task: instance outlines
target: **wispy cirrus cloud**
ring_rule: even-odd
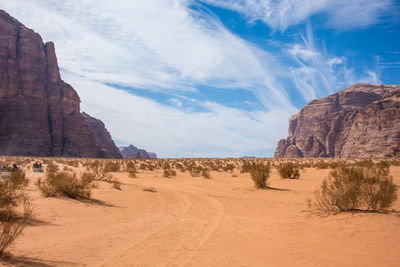
[[[287,54],[297,63],[291,67],[291,73],[295,84],[297,88],[301,93],[305,99],[310,100],[314,99],[328,93],[332,93],[347,86],[358,82],[371,83],[380,83],[380,72],[378,64],[364,71],[364,76],[358,76],[354,74],[354,69],[347,66],[347,59],[343,56],[339,57],[332,55],[327,52],[326,47],[320,45],[315,41],[311,23],[309,20],[306,24],[305,34],[300,34],[302,42],[288,45]]]
[[[40,0],[21,0],[17,2],[0,1],[1,6],[6,6],[8,11],[22,19],[24,23],[40,32],[45,39],[55,41],[61,67],[67,71],[95,81],[144,89],[156,90],[166,93],[173,91],[196,91],[195,87],[200,84],[229,89],[241,88],[252,91],[268,109],[274,105],[291,106],[284,88],[275,80],[274,69],[267,62],[272,63],[276,60],[272,54],[242,39],[228,31],[214,15],[188,8],[194,2],[186,0],[162,0],[132,1],[116,0],[111,2],[103,0],[61,0],[56,2]],[[58,25],[52,28],[48,25]],[[267,94],[268,98],[263,97]]]
[[[198,112],[164,105],[150,99],[133,95],[123,90],[116,89],[100,83],[88,80],[65,72],[65,78],[75,87],[80,87],[79,93],[82,100],[82,108],[94,117],[100,117],[118,140],[120,144],[126,145],[132,143],[144,147],[148,150],[157,152],[160,157],[215,157],[228,156],[235,157],[248,154],[262,156],[268,151],[273,151],[276,145],[276,141],[286,133],[287,123],[286,119],[296,110],[283,108],[270,111],[247,111],[237,108],[229,108],[215,102],[209,101],[195,103],[203,107],[203,112]],[[95,90],[97,97],[92,97]]]
[[[121,144],[133,144],[157,152],[162,156],[215,156],[270,155],[279,139],[286,135],[288,118],[307,100],[325,95],[359,81],[379,82],[380,72],[372,68],[365,70],[362,77],[355,75],[353,69],[347,66],[347,57],[328,53],[326,48],[314,40],[311,23],[306,23],[306,29],[290,36],[301,36],[277,42],[278,49],[247,40],[242,36],[227,29],[217,16],[207,9],[202,2],[234,10],[245,15],[249,21],[261,20],[271,28],[284,30],[293,25],[307,21],[313,15],[326,14],[326,25],[337,28],[362,27],[380,19],[393,2],[389,0],[370,0],[368,8],[356,10],[368,0],[341,1],[309,0],[302,1],[234,0],[152,0],[140,1],[118,0],[61,0],[57,1],[39,0],[0,0],[0,6],[23,23],[41,34],[45,41],[54,41],[63,78],[75,87],[82,99],[82,109],[104,121],[115,139]],[[234,105],[228,105],[223,98],[234,90],[243,92],[236,97]],[[217,89],[224,92],[223,97],[214,100],[211,91]],[[305,98],[294,103],[293,99],[299,95]],[[163,94],[163,102],[153,95]],[[247,94],[253,94],[252,98],[242,97]],[[146,96],[138,92],[151,92]],[[267,41],[271,36],[263,36]]]
[[[278,139],[286,134],[287,118],[296,111],[285,89],[276,78],[275,67],[280,64],[273,54],[241,38],[227,30],[215,15],[188,7],[195,2],[183,0],[114,1],[96,0],[66,0],[54,1],[34,0],[6,1],[0,0],[0,6],[29,27],[40,33],[45,41],[54,41],[63,78],[75,87],[82,99],[82,109],[104,121],[115,139],[122,144],[132,143],[158,153],[162,156],[236,156],[258,153],[263,150],[272,151]],[[198,101],[195,94],[200,94],[200,86],[210,86],[227,90],[244,89],[250,91],[265,107],[248,111],[239,108],[233,108],[214,101]],[[132,93],[110,87],[106,83],[143,90],[157,91],[170,96],[170,100],[163,104],[154,99],[138,96]],[[189,100],[186,94],[192,94]]]
[[[320,14],[326,15],[326,26],[331,28],[344,29],[363,27],[376,23],[389,12],[392,13],[395,6],[395,0],[337,0],[333,1],[329,0],[283,0],[279,1],[271,0],[201,0],[205,3],[233,10],[243,14],[251,20],[260,20],[273,28],[283,30],[291,26],[304,22],[312,16]]]

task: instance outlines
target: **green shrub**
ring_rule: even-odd
[[[60,195],[65,196],[72,198],[80,198],[89,199],[91,194],[91,190],[93,187],[92,183],[95,177],[94,174],[88,173],[83,173],[80,178],[77,178],[75,173],[71,174],[66,172],[54,173],[56,172],[48,172],[46,177],[42,182],[39,178],[37,185],[41,192],[43,196],[47,197],[58,196]]]
[[[264,188],[268,185],[267,184],[270,173],[270,164],[265,164],[267,165],[260,163],[253,163],[250,169],[250,173],[253,180],[256,188]]]
[[[324,180],[320,190],[316,192],[316,197],[314,202],[309,201],[310,206],[326,212],[332,213],[355,210],[378,211],[383,211],[390,207],[397,198],[397,190],[396,186],[389,175],[389,167],[382,165],[372,165],[363,164],[364,167],[355,167],[339,166],[331,172],[328,178]]]
[[[300,171],[299,167],[295,164],[291,162],[287,162],[289,163],[284,163],[279,165],[278,167],[278,171],[282,178],[287,179],[285,178],[294,179],[298,179],[300,176]]]

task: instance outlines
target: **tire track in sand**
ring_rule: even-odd
[[[182,190],[171,187],[161,187],[170,193],[171,191],[190,202],[188,209],[183,215],[144,238],[129,245],[98,265],[100,266],[186,266],[210,238],[218,227],[224,215],[224,207],[219,201],[204,194],[188,190]]]
[[[173,193],[177,196],[184,200],[184,206],[183,210],[182,215],[178,216],[170,222],[167,223],[158,228],[139,240],[137,240],[124,247],[124,248],[117,251],[117,252],[110,256],[106,259],[95,265],[96,267],[107,266],[110,264],[113,265],[112,261],[122,254],[123,254],[138,244],[145,241],[145,240],[150,238],[160,232],[167,227],[184,216],[190,211],[192,204],[189,199],[185,196],[183,196],[174,192],[171,193]]]

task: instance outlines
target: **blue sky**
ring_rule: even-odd
[[[272,156],[278,140],[286,137],[289,117],[297,112],[311,99],[325,96],[359,82],[400,84],[400,2],[393,0],[234,0],[113,0],[54,0],[0,0],[0,7],[40,34],[44,41],[54,41],[63,79],[76,89],[81,98],[81,109],[105,122],[117,145],[131,144],[155,152],[162,157],[237,157],[248,155],[265,157]]]

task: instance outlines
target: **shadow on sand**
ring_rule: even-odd
[[[291,191],[288,189],[284,189],[278,188],[267,186],[265,187],[263,187],[259,189],[266,190],[281,191]]]
[[[73,198],[64,198],[66,199],[83,203],[90,205],[97,205],[101,206],[110,207],[118,208],[120,206],[113,205],[115,204],[108,203],[104,201],[96,199],[91,199]]]
[[[0,258],[0,265],[5,263],[5,266],[24,266],[45,267],[49,267],[59,265],[78,265],[77,263],[71,262],[61,261],[43,260],[38,258],[30,257],[17,257],[11,254],[7,253],[4,253],[6,254],[1,257]]]

